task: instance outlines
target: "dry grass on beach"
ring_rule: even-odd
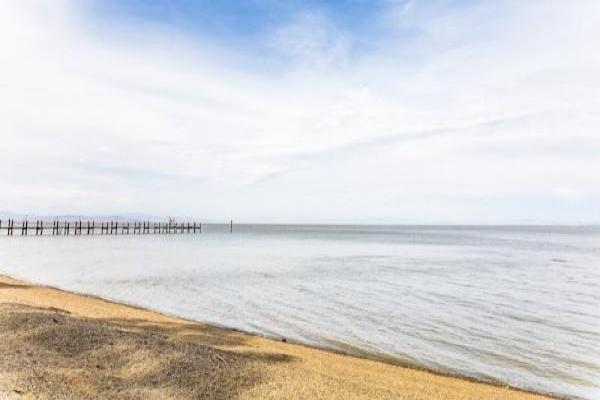
[[[545,397],[520,391],[344,355],[299,345],[268,339],[188,321],[141,309],[92,297],[74,294],[51,288],[31,285],[0,275],[0,399],[326,399],[541,399]]]

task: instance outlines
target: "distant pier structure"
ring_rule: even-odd
[[[197,221],[190,221],[180,222],[170,219],[166,222],[144,221],[120,221],[68,220],[58,220],[60,219],[30,221],[25,219],[15,223],[15,219],[0,220],[0,235],[9,236],[62,236],[71,235],[76,236],[99,235],[139,235],[162,234],[202,234],[202,223]],[[229,222],[229,232],[233,234],[233,221]]]

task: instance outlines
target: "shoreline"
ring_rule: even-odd
[[[549,399],[554,397],[504,385],[393,362],[389,359],[356,354],[252,334],[229,328],[207,324],[92,295],[71,292],[49,286],[32,284],[0,274],[0,325],[13,328],[0,330],[1,343],[13,346],[3,350],[17,352],[0,363],[0,398],[26,398],[55,397],[66,390],[75,398],[92,398],[108,396],[120,398],[141,398],[151,396],[170,398],[341,398],[516,399]],[[49,378],[42,386],[36,386],[29,362]],[[91,348],[79,338],[86,334],[98,339]],[[81,351],[65,354],[64,350],[75,346]],[[33,345],[30,359],[21,357]],[[111,357],[120,360],[116,363],[110,364]],[[99,359],[109,365],[94,364]],[[31,330],[24,330],[23,325],[31,326]],[[162,368],[169,365],[165,376]]]

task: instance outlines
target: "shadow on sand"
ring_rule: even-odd
[[[293,362],[293,358],[284,354],[257,352],[241,352],[216,348],[243,345],[246,340],[244,334],[194,323],[157,322],[135,319],[100,320],[74,316],[62,310],[52,310],[16,304],[1,304],[0,312],[0,373],[13,377],[14,393],[29,394],[36,398],[155,398],[232,399],[264,380],[263,368],[268,364]]]

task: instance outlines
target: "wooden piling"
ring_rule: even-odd
[[[159,234],[193,234],[202,233],[202,223],[198,221],[177,222],[173,220],[166,222],[142,221],[134,221],[133,231],[129,221],[120,223],[117,221],[100,221],[100,235],[118,235],[120,229],[122,234],[136,234],[140,235]],[[82,220],[71,221],[67,220],[61,221],[56,219],[52,221],[52,229],[50,234],[49,227],[47,235],[57,236],[64,235],[72,235],[76,236],[87,235],[96,235],[95,220],[86,220],[86,226],[84,234],[84,225]],[[9,219],[7,220],[0,220],[0,234],[4,230],[7,236],[14,236],[14,220]],[[44,220],[39,220],[35,219],[35,236],[44,236]],[[23,219],[20,224],[21,236],[27,236],[29,233],[29,220]],[[233,234],[233,220],[230,220],[229,227],[229,232]],[[73,230],[71,230],[71,222],[73,222]],[[32,224],[32,234],[34,229]]]

